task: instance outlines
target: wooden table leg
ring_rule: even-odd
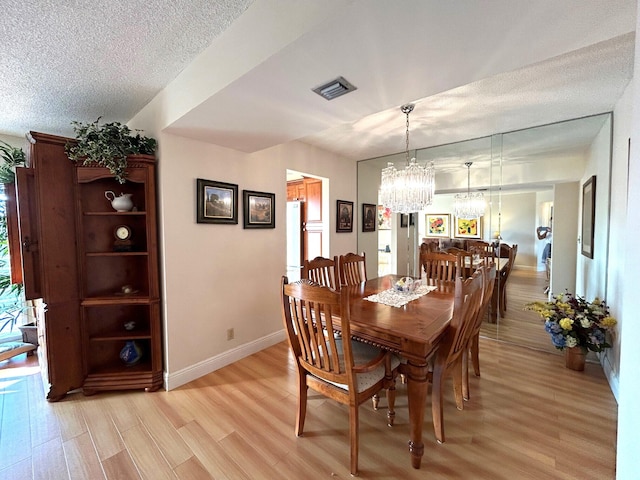
[[[408,405],[410,425],[410,434],[409,449],[411,456],[411,463],[414,468],[419,469],[424,451],[424,445],[422,441],[422,430],[425,406],[428,388],[427,376],[428,374],[428,367],[426,363],[422,364],[416,364],[415,362],[409,361],[406,368],[407,384]]]

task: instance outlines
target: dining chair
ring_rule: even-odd
[[[329,287],[335,290],[339,290],[338,258],[335,255],[332,259],[319,256],[311,260],[304,260],[303,265],[302,277],[313,281],[316,283]]]
[[[462,275],[463,271],[463,267],[458,256],[452,253],[440,252],[427,252],[421,252],[420,259],[420,270],[426,278],[427,282],[432,285],[442,282],[453,282],[457,277]]]
[[[395,377],[400,360],[395,355],[367,344],[351,340],[350,327],[349,288],[338,291],[305,279],[289,284],[287,277],[283,275],[281,283],[282,316],[289,344],[294,357],[298,376],[298,409],[295,432],[297,436],[302,436],[305,422],[308,387],[349,407],[350,455],[350,472],[355,476],[358,471],[358,440],[359,427],[358,412],[359,406],[384,387],[387,391],[388,411],[388,425],[392,427],[395,415]],[[333,334],[334,329],[341,330],[342,336],[337,338]]]
[[[479,309],[470,331],[467,347],[464,350],[462,364],[463,369],[462,374],[463,383],[462,388],[464,401],[470,399],[469,386],[469,356],[473,365],[475,375],[480,377],[479,350],[479,339],[482,323],[487,316],[493,293],[497,274],[496,264],[492,263],[480,269],[482,277],[482,294]]]
[[[464,279],[457,276],[455,283],[453,315],[450,323],[432,359],[433,368],[430,377],[432,384],[432,415],[435,435],[438,443],[444,443],[445,439],[444,428],[443,403],[443,391],[445,380],[448,375],[452,375],[456,405],[459,410],[463,410],[462,373],[462,355],[468,343],[470,333],[480,306],[482,291],[482,271],[487,267],[482,267],[472,275],[474,276]]]
[[[361,283],[367,281],[366,268],[366,256],[364,251],[360,254],[352,253],[348,253],[339,257],[339,272],[341,285],[356,285]]]
[[[510,248],[508,257],[508,261],[504,267],[500,271],[498,275],[499,295],[498,294],[500,316],[504,316],[506,314],[507,306],[507,295],[506,284],[514,265],[518,248],[518,244],[513,244]]]

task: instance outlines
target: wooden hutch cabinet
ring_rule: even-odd
[[[127,183],[120,185],[106,168],[76,165],[68,159],[63,147],[71,139],[32,132],[26,168],[18,169],[16,182],[22,251],[23,277],[27,299],[43,298],[47,310],[38,326],[41,349],[39,353],[47,399],[52,401],[59,400],[71,390],[81,388],[87,396],[101,390],[143,389],[156,390],[162,386],[162,361],[156,212],[155,159],[151,156],[136,156],[128,158]],[[106,195],[107,191],[130,194],[133,202],[132,211],[115,211]],[[119,354],[127,342],[136,341],[141,353],[139,361],[125,363]],[[130,233],[130,238],[117,238],[116,231],[120,226],[120,232]]]

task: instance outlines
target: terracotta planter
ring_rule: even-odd
[[[565,348],[565,367],[577,371],[583,371],[585,366],[586,352],[580,347],[574,347],[570,348]]]

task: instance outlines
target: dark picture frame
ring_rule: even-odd
[[[594,253],[595,212],[596,192],[596,176],[594,175],[582,185],[582,218],[581,241],[581,254],[593,260]]]
[[[376,221],[377,217],[377,205],[373,204],[362,204],[362,232],[375,232]]]
[[[336,221],[336,232],[353,232],[353,202],[341,200],[337,200]]]
[[[247,190],[243,190],[243,226],[245,229],[256,228],[275,228],[275,193],[260,192]]]
[[[409,214],[400,214],[400,227],[402,228],[406,228],[408,227],[409,219]]]
[[[198,178],[196,190],[197,223],[232,224],[238,224],[238,185],[222,182],[209,180]]]

